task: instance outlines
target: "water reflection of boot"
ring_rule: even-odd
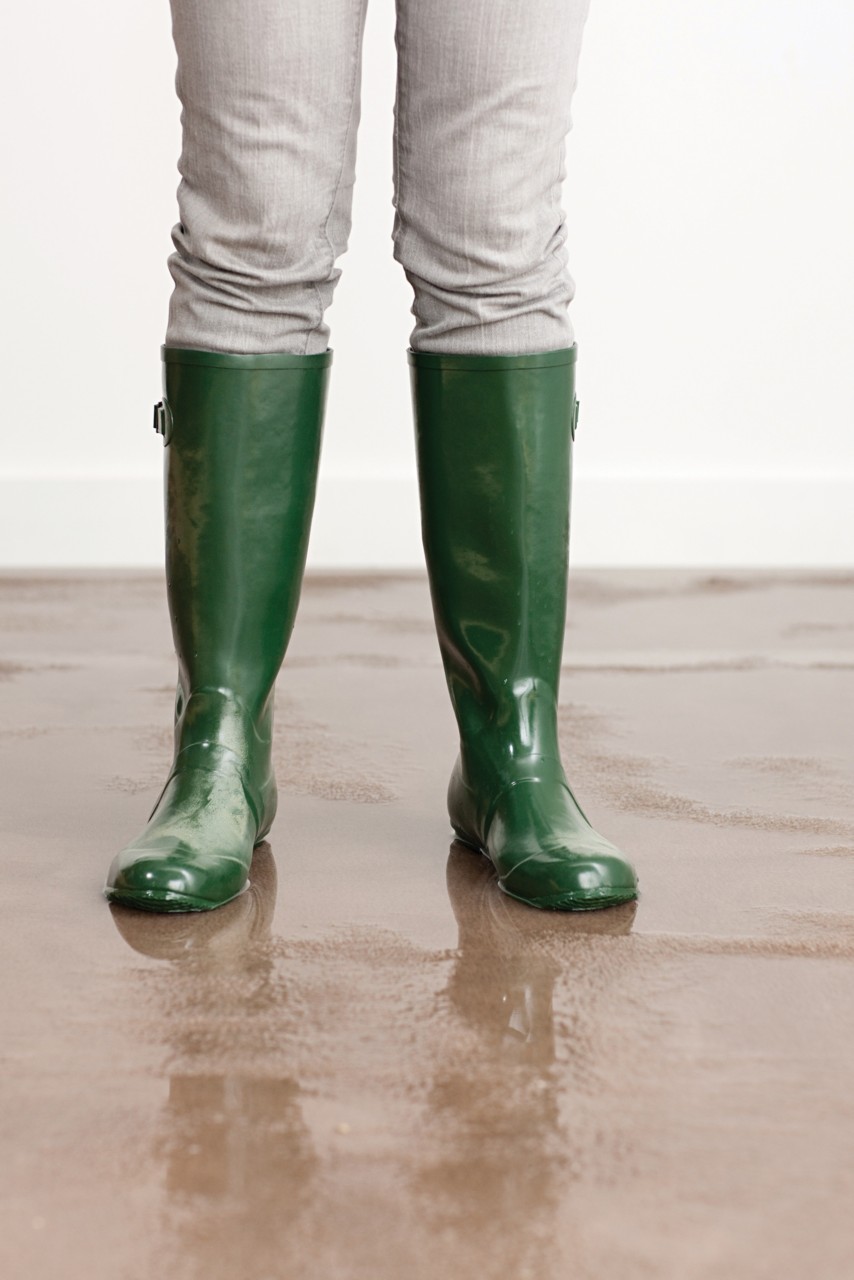
[[[313,1183],[317,1161],[301,1111],[301,1088],[291,1069],[286,1039],[287,991],[278,974],[270,937],[276,897],[276,870],[268,844],[255,849],[249,890],[213,913],[152,915],[112,906],[116,927],[133,949],[169,965],[140,975],[143,985],[151,978],[154,989],[139,1002],[156,1005],[158,1020],[167,1026],[169,1093],[152,1156],[164,1168],[164,1235],[173,1241],[176,1256],[193,1260],[186,1273],[212,1280],[233,1280],[244,1273],[247,1244],[250,1240],[255,1274],[284,1275],[301,1235],[298,1224],[315,1194]]]
[[[554,1060],[552,990],[560,969],[553,957],[523,946],[524,938],[513,918],[520,914],[514,903],[498,891],[485,858],[474,858],[457,844],[453,845],[447,866],[447,885],[459,932],[458,957],[446,990],[456,1010],[481,1037],[484,1049],[499,1056],[502,1061],[524,1063],[537,1072],[545,1072]]]
[[[448,890],[459,932],[458,960],[447,990],[458,1010],[489,1039],[493,1046],[522,1059],[541,1072],[555,1060],[552,997],[555,980],[580,956],[579,944],[591,936],[618,936],[630,933],[638,905],[633,901],[610,912],[577,914],[557,920],[521,912],[507,896],[498,893],[486,859],[476,859],[456,841],[451,847],[446,874]]]
[[[429,1095],[430,1119],[425,1128],[434,1147],[432,1158],[421,1163],[417,1187],[434,1229],[460,1252],[459,1274],[543,1280],[566,1280],[566,1253],[554,1249],[560,1205],[573,1183],[575,1153],[566,1060],[577,1051],[563,1013],[558,1024],[553,1007],[556,983],[566,976],[586,981],[593,937],[630,933],[637,904],[633,903],[604,912],[556,916],[532,911],[498,891],[487,859],[477,859],[455,842],[447,864],[447,888],[459,930],[459,950],[444,994],[457,1017]],[[589,1045],[590,1025],[579,1028]],[[587,1007],[595,1021],[595,1004]]]

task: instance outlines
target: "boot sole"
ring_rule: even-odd
[[[526,898],[514,893],[505,887],[498,877],[498,887],[508,897],[538,909],[547,910],[559,910],[582,911],[599,910],[637,900],[637,889],[628,888],[624,891],[609,889],[601,889],[582,894],[568,893],[537,898]],[[497,869],[487,850],[476,841],[454,826],[453,829],[457,840],[468,849],[485,857],[498,875]]]
[[[186,913],[212,910],[233,901],[247,891],[250,883],[247,879],[246,884],[235,894],[225,899],[213,901],[167,891],[150,891],[134,892],[117,889],[104,890],[104,895],[107,901],[126,907],[154,913]]]

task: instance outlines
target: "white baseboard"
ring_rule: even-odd
[[[825,566],[848,567],[854,564],[854,476],[625,476],[578,474],[573,485],[572,564],[578,566]],[[162,489],[160,477],[0,475],[0,566],[10,568],[44,567],[159,566],[163,558]],[[321,476],[308,561],[313,568],[422,568],[417,481],[410,475]]]

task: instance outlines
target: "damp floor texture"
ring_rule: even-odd
[[[581,915],[538,912],[500,894],[485,859],[452,842],[443,802],[456,744],[423,575],[309,576],[277,693],[280,817],[253,861],[251,891],[211,914],[160,917],[109,906],[99,893],[111,855],[143,824],[169,767],[175,670],[163,582],[159,573],[7,575],[0,580],[0,760],[3,862],[0,1009],[0,1275],[18,1280],[798,1280],[852,1280],[854,1250],[854,576],[836,573],[573,572],[560,701],[564,759],[581,801],[600,828],[634,856],[642,879],[638,905]]]

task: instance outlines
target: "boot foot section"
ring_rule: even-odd
[[[629,877],[624,884],[602,884],[588,888],[565,889],[544,895],[516,892],[505,883],[489,851],[472,838],[455,827],[454,829],[457,840],[473,852],[480,854],[488,859],[498,874],[498,887],[507,896],[536,909],[562,911],[587,911],[604,909],[636,900],[638,896],[637,882]]]
[[[506,895],[541,910],[595,911],[633,901],[638,895],[636,871],[620,850],[591,827],[579,808],[566,781],[527,778],[505,788],[489,808],[490,817],[480,839],[456,819],[451,822],[458,841],[488,858],[497,873],[499,887]],[[474,799],[470,790],[462,786],[458,766],[453,773],[449,797]]]

